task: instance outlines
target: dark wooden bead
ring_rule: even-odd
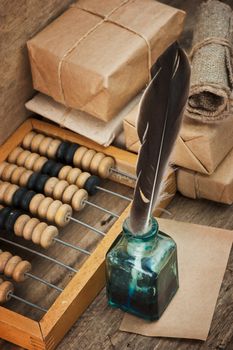
[[[100,179],[99,177],[95,175],[91,175],[86,181],[84,186],[83,188],[91,195],[95,195],[98,190],[97,191],[96,186],[100,185],[101,180]]]
[[[4,229],[5,227],[5,222],[7,218],[11,211],[11,208],[10,207],[6,207],[0,210],[0,229]]]
[[[51,177],[58,177],[58,175],[60,171],[64,165],[64,164],[56,162],[55,163],[53,167],[51,167],[51,169],[49,171],[48,175]]]
[[[61,169],[64,165],[64,164],[56,162],[57,161],[52,160],[48,160],[44,165],[41,170],[41,173],[49,175],[51,177],[58,177],[58,175]]]
[[[14,231],[14,225],[19,216],[22,215],[22,211],[15,209],[11,209],[5,221],[5,225],[4,225],[7,232],[11,232]]]
[[[30,190],[34,190],[36,186],[37,181],[40,173],[38,172],[34,172],[30,177],[27,184],[27,188]]]
[[[20,202],[20,208],[26,211],[29,211],[29,206],[32,199],[36,194],[36,192],[34,191],[29,190],[22,198]]]
[[[69,147],[64,156],[65,159],[65,163],[71,165],[73,164],[73,158],[76,151],[79,147],[79,145],[74,143],[72,143]]]
[[[12,204],[12,206],[16,207],[20,207],[20,204],[22,199],[26,194],[28,191],[28,189],[23,187],[22,187],[18,189],[15,193],[13,197]]]
[[[65,141],[63,142],[62,142],[58,148],[56,155],[56,159],[60,162],[65,163],[65,156],[68,151],[70,146],[71,146],[71,143],[66,141]]]
[[[44,187],[49,178],[50,178],[49,175],[40,173],[38,173],[37,176],[37,180],[33,189],[34,190],[38,193],[43,193],[44,191]]]
[[[41,173],[45,174],[49,174],[50,170],[53,168],[56,163],[54,160],[48,160],[43,166],[41,170]]]

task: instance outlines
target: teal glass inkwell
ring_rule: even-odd
[[[177,255],[176,244],[173,239],[159,230],[158,223],[154,218],[151,218],[148,232],[141,235],[133,236],[129,229],[127,218],[123,225],[123,231],[118,239],[116,240],[106,256],[106,268],[107,292],[108,302],[110,306],[119,308],[127,312],[148,320],[157,320],[162,314],[179,287],[178,276]]]

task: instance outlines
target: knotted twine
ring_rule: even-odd
[[[193,40],[193,47],[190,56],[192,64],[191,85],[189,98],[185,114],[191,118],[205,122],[214,122],[224,119],[233,114],[232,100],[233,80],[233,12],[229,6],[216,0],[210,0],[201,5]]]
[[[99,17],[101,20],[87,32],[68,49],[63,56],[60,61],[58,67],[58,77],[60,92],[64,106],[68,107],[65,96],[65,92],[63,87],[62,76],[62,67],[65,60],[78,46],[84,40],[93,32],[100,26],[106,22],[114,24],[142,38],[145,43],[147,47],[148,55],[148,83],[151,79],[151,75],[150,71],[151,67],[151,46],[149,40],[141,33],[137,32],[128,26],[126,26],[112,20],[110,19],[111,15],[122,7],[130,3],[132,3],[136,0],[123,0],[120,5],[114,8],[106,15],[102,16],[89,10],[78,6],[78,2],[70,7],[72,8],[81,10]],[[65,122],[71,110],[72,109],[68,108],[60,122],[61,127],[65,126]],[[82,110],[82,106],[78,109]]]

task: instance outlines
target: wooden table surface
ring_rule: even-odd
[[[58,347],[58,350],[124,350],[128,349],[141,350],[172,350],[176,349],[183,350],[205,350],[209,349],[224,350],[233,350],[233,249],[232,249],[217,303],[208,338],[206,342],[178,339],[158,338],[146,337],[119,331],[119,326],[124,314],[119,310],[113,309],[107,306],[105,290],[102,291],[82,316],[68,333]],[[233,206],[228,206],[215,203],[204,200],[192,200],[184,197],[177,193],[175,197],[168,208],[172,215],[171,219],[222,228],[233,229]],[[18,350],[19,348],[11,344],[0,341],[0,349],[5,350]],[[169,217],[165,213],[162,217]]]

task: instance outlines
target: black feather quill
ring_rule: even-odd
[[[189,92],[190,68],[187,56],[177,43],[174,43],[161,55],[151,69],[152,80],[145,91],[141,101],[138,123],[137,129],[141,145],[137,166],[137,180],[130,215],[129,224],[133,234],[141,234],[147,231],[151,214],[153,209],[158,202],[160,193],[162,189],[163,177],[169,162],[169,158],[180,128],[183,114]]]

